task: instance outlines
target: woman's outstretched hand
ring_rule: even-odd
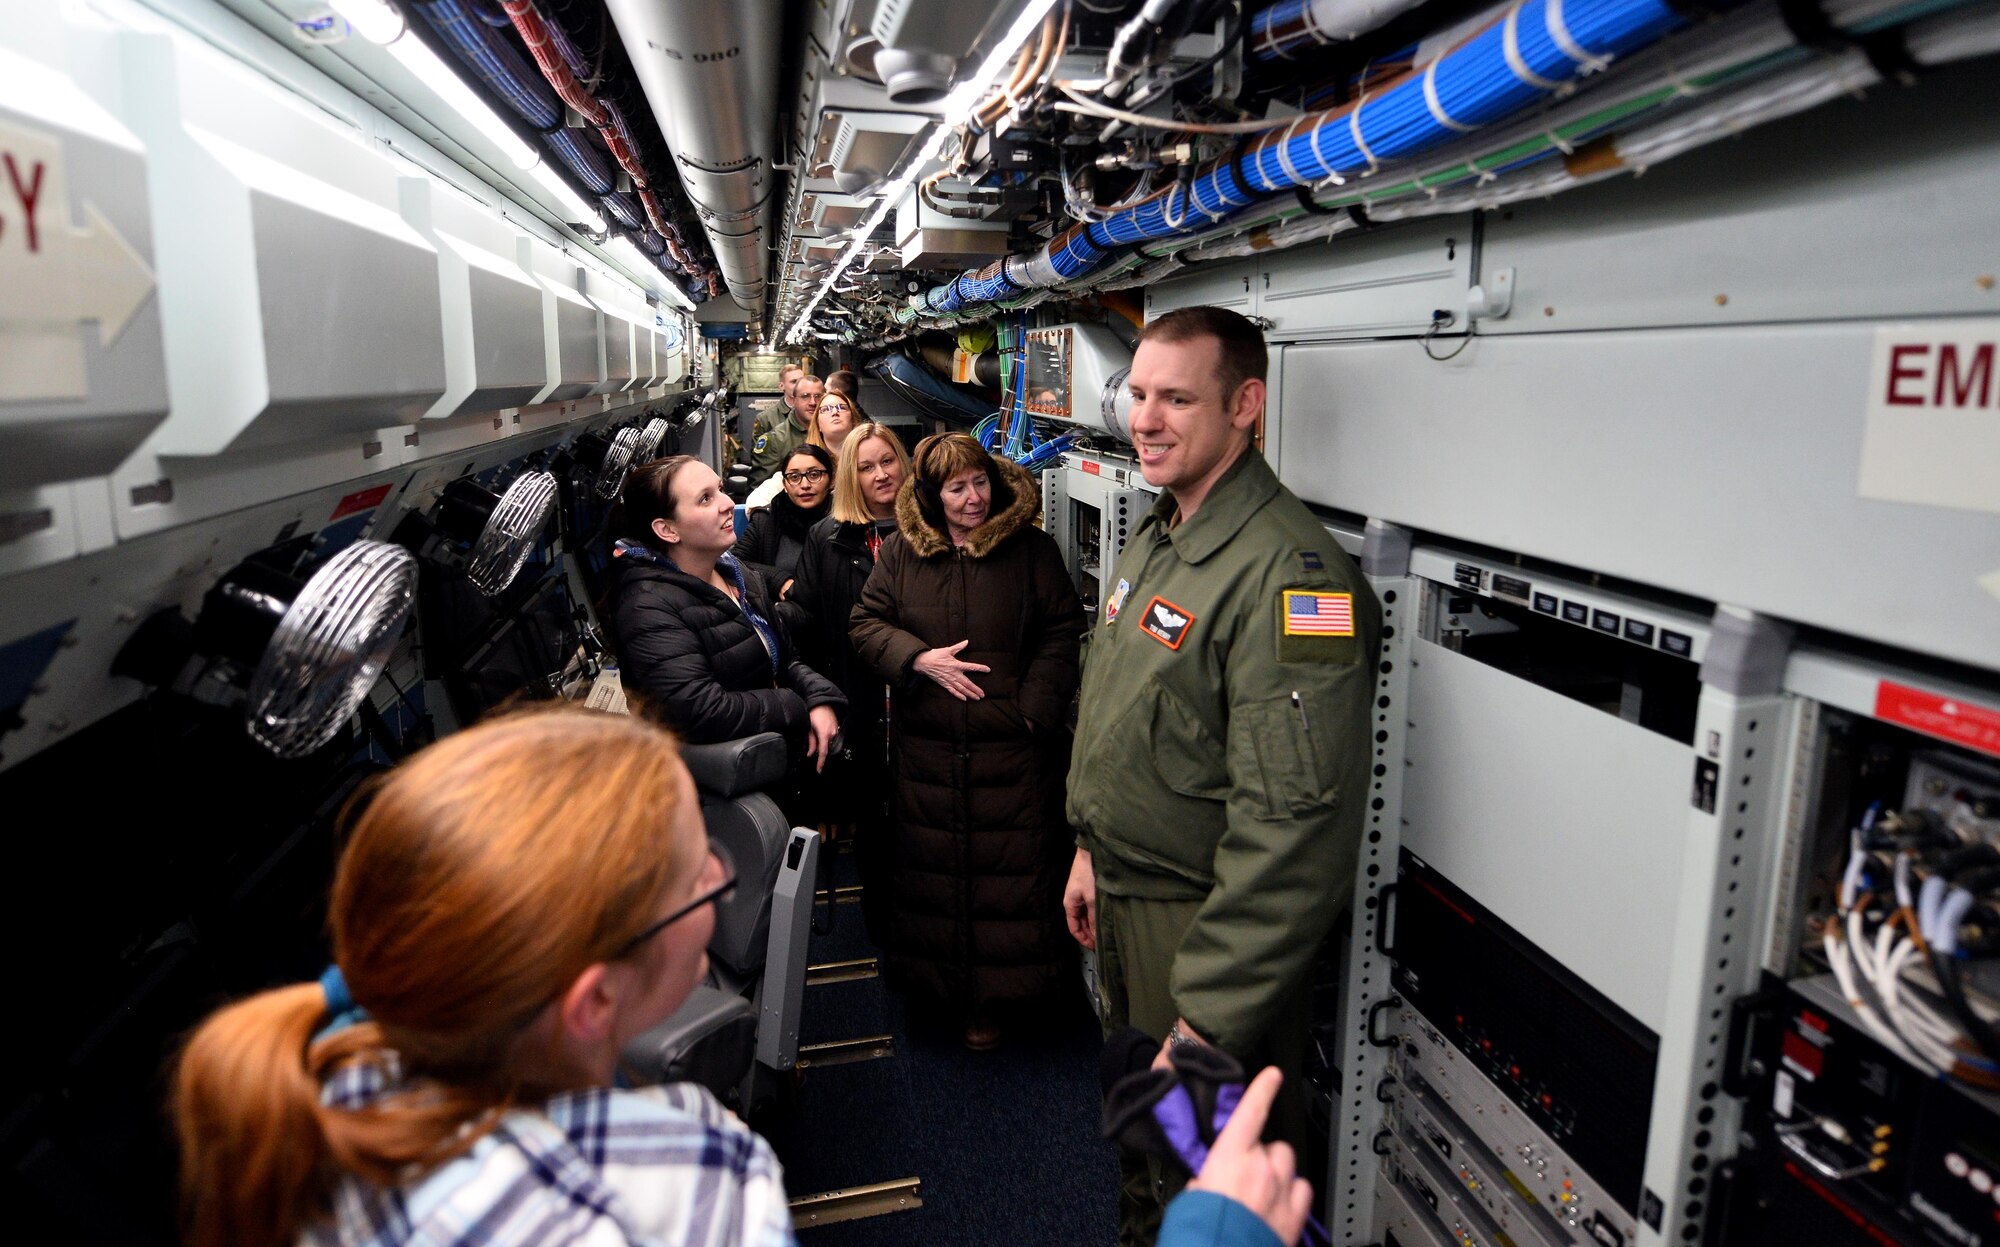
[[[822,705],[809,710],[809,732],[807,742],[808,757],[814,761],[816,773],[823,770],[839,730],[838,716],[832,707]]]
[[[951,646],[931,649],[919,654],[913,665],[916,671],[929,678],[960,701],[974,701],[983,699],[984,693],[967,673],[972,672],[987,673],[991,668],[985,665],[961,661],[956,655],[969,643],[969,639]]]

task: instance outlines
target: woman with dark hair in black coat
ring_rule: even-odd
[[[633,470],[621,497],[625,533],[614,546],[614,641],[626,690],[693,744],[776,731],[804,744],[807,757],[822,767],[838,733],[838,715],[847,701],[834,684],[797,659],[760,574],[745,570],[728,551],[734,540],[734,507],[713,470],[692,456],[674,456]]]
[[[804,442],[789,453],[779,468],[783,489],[768,505],[751,511],[746,528],[730,551],[740,563],[761,573],[779,600],[778,611],[789,626],[798,627],[798,617],[785,608],[812,527],[828,515],[834,491],[835,460],[824,447]]]

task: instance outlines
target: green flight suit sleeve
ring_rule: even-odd
[[[1228,1052],[1254,1052],[1285,1002],[1305,989],[1321,943],[1350,896],[1367,803],[1370,707],[1379,627],[1368,587],[1273,571],[1227,652],[1227,824],[1213,861],[1214,885],[1185,936],[1174,961],[1172,992],[1183,1018]],[[1351,594],[1354,636],[1284,635],[1285,589]]]

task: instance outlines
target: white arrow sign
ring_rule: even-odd
[[[60,142],[56,136],[0,120],[0,402],[85,398],[88,390],[82,338],[83,322],[96,320],[101,346],[110,348],[155,287],[153,272],[91,202],[83,204],[84,225],[72,225]]]

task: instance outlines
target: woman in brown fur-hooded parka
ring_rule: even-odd
[[[851,639],[860,658],[888,680],[892,689],[894,845],[888,854],[886,955],[891,974],[963,1019],[968,1047],[985,1048],[998,1041],[997,1021],[1006,1006],[1045,999],[1073,979],[1074,951],[1062,918],[1061,897],[1074,844],[1064,818],[1069,708],[1078,685],[1084,610],[1053,540],[1036,526],[1040,494],[1033,476],[1011,462],[995,459],[965,434],[945,434],[920,443],[897,503],[898,534],[887,541],[851,615]]]

